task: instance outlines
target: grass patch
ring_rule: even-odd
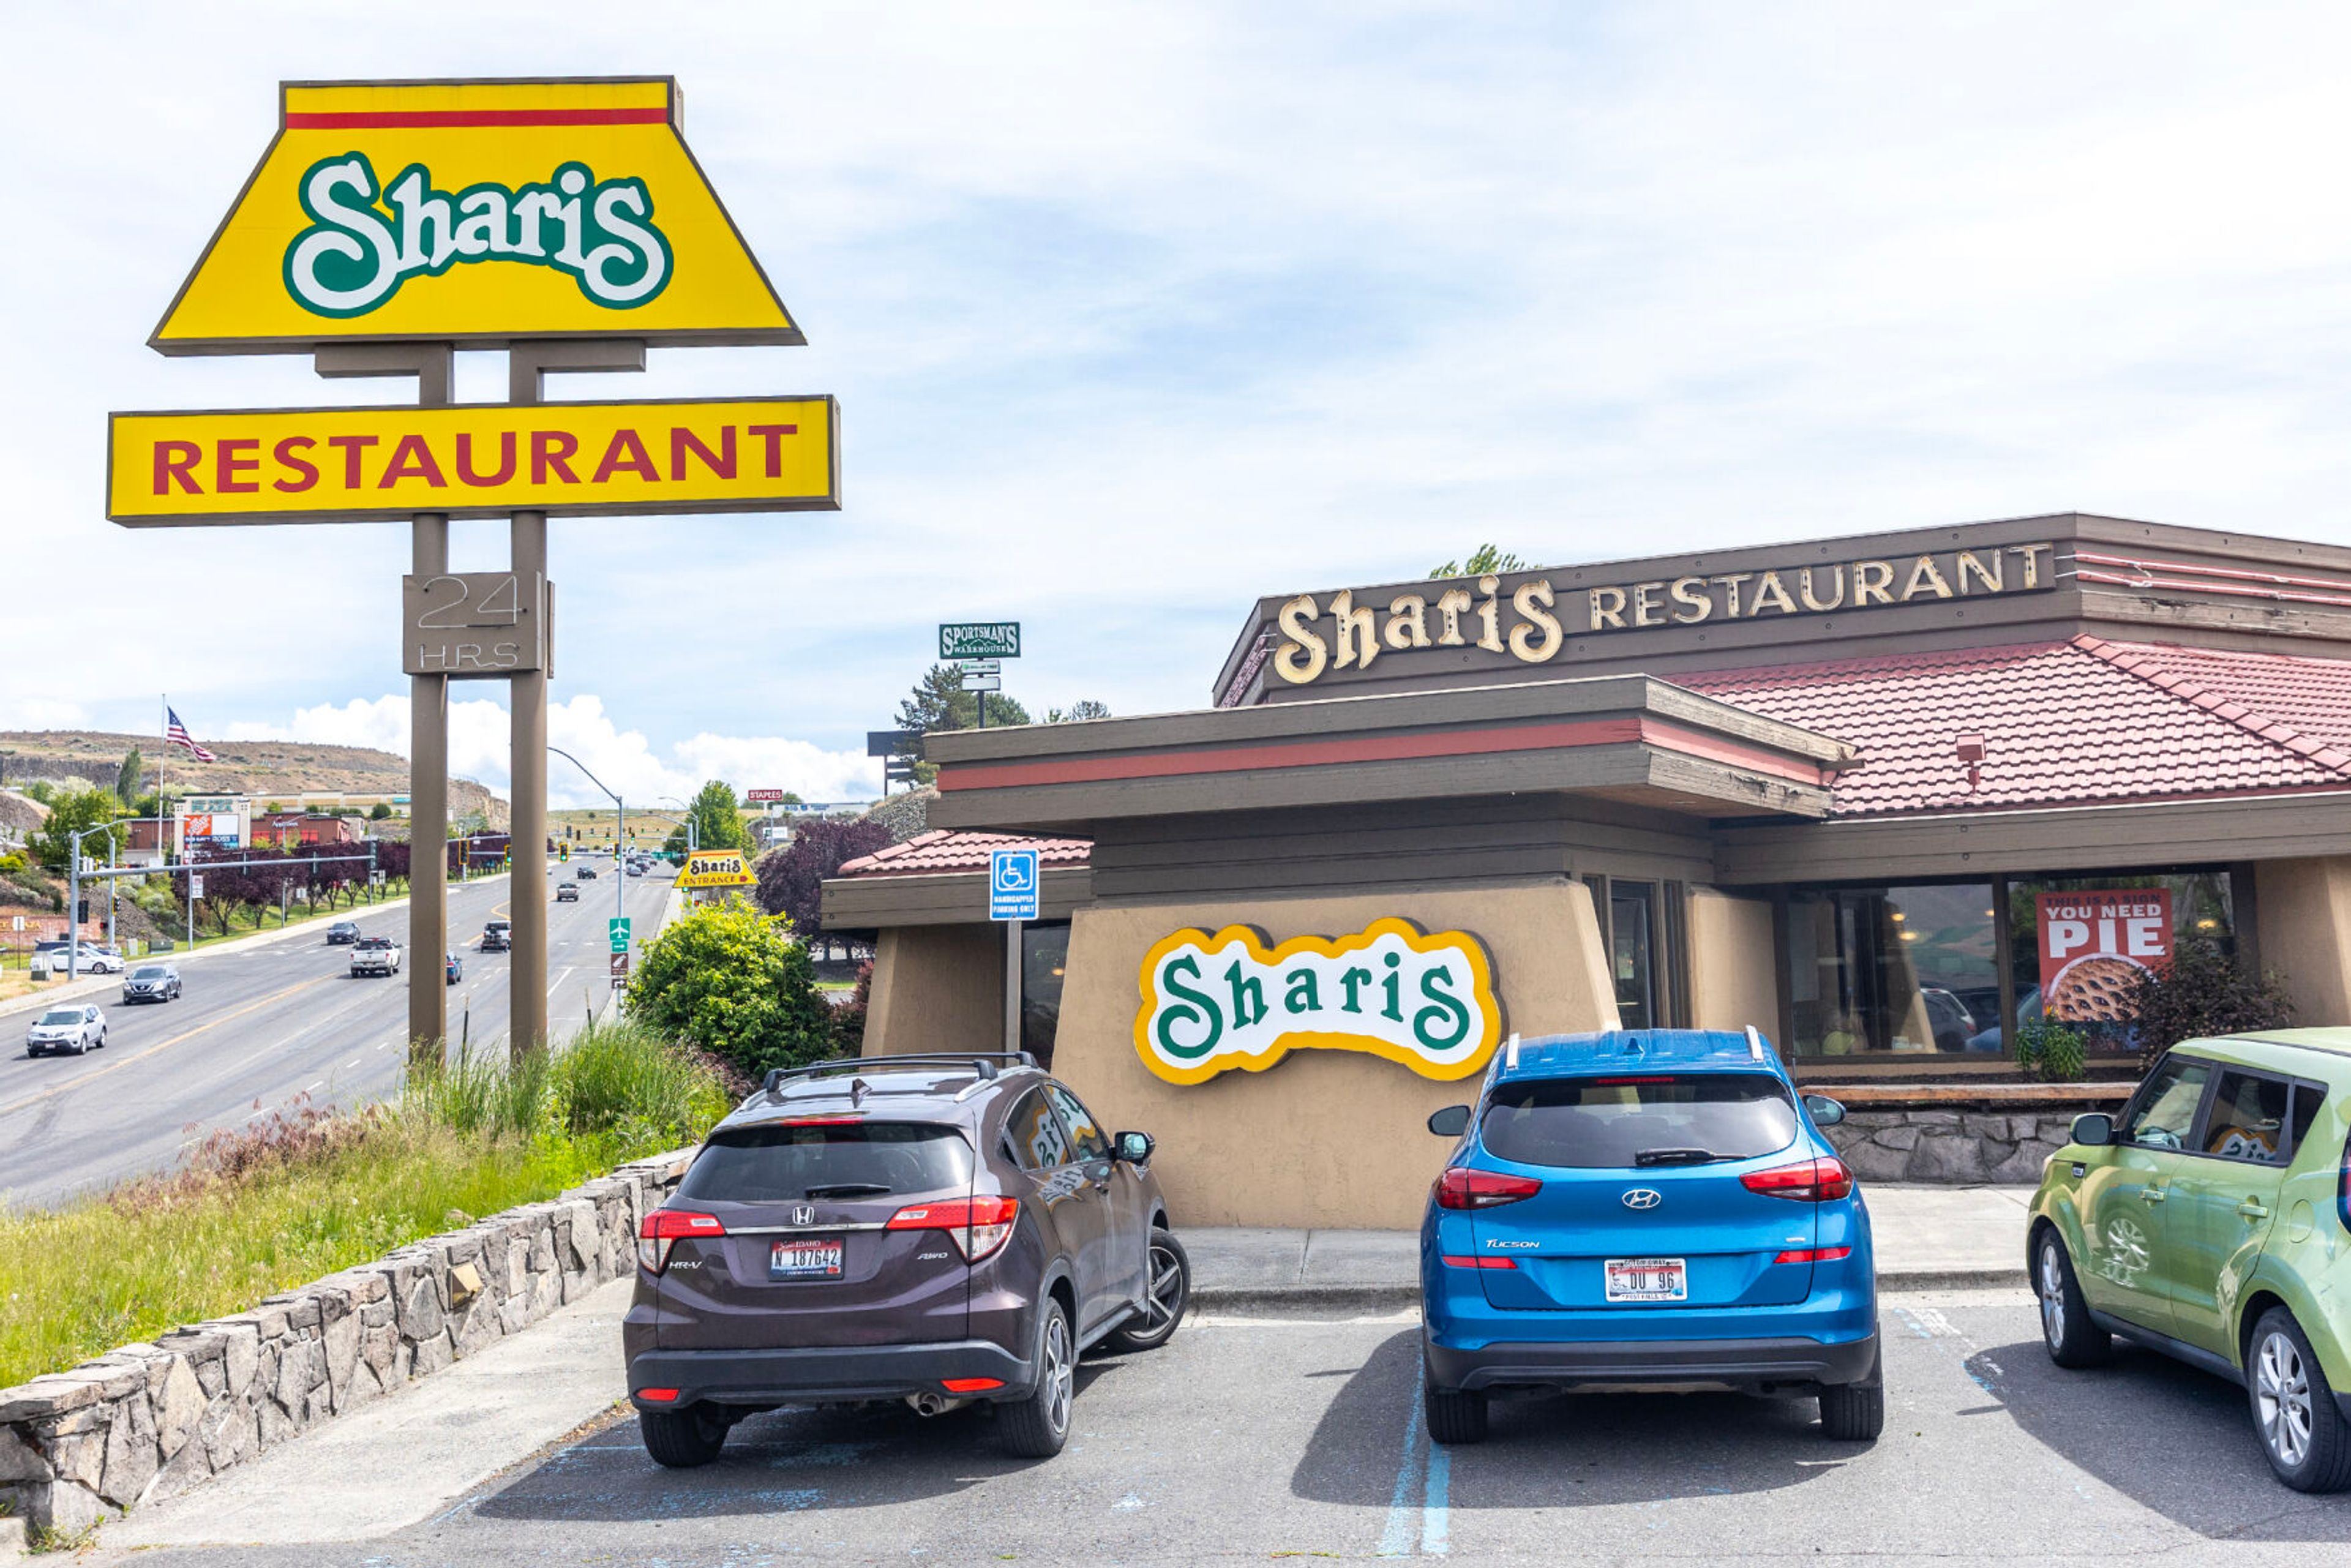
[[[559,1057],[529,1059],[510,1072],[503,1064],[472,1060],[409,1083],[394,1103],[347,1117],[298,1106],[239,1133],[216,1134],[194,1150],[183,1168],[47,1212],[0,1214],[0,1388],[189,1322],[246,1310],[270,1295],[517,1205],[551,1197],[629,1159],[692,1143],[733,1105],[732,1088],[710,1064],[630,1023],[588,1029]]]

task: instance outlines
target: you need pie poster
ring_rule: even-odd
[[[2078,1022],[2126,1022],[2129,986],[2141,970],[2162,968],[2172,956],[2173,932],[2171,893],[2167,888],[2037,894],[2039,977],[2045,1010],[2052,1018]]]

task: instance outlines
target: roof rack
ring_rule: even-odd
[[[794,1068],[778,1068],[768,1071],[763,1090],[770,1099],[779,1098],[781,1087],[789,1082],[840,1071],[884,1071],[910,1066],[943,1066],[969,1067],[981,1081],[996,1079],[999,1072],[998,1062],[1008,1062],[1017,1067],[1036,1068],[1038,1064],[1031,1051],[1022,1051],[1015,1052],[945,1052],[886,1054],[881,1056],[831,1059]]]

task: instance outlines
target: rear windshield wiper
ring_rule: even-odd
[[[1662,1147],[1639,1151],[1635,1156],[1635,1164],[1640,1166],[1709,1163],[1729,1159],[1733,1156],[1695,1147]]]
[[[887,1195],[893,1189],[885,1184],[863,1183],[842,1183],[812,1186],[804,1189],[804,1197],[810,1198],[832,1197],[836,1198]]]

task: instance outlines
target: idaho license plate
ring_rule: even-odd
[[[801,1280],[839,1279],[843,1271],[843,1240],[839,1238],[797,1238],[774,1243],[771,1251],[770,1280]]]
[[[1648,1258],[1645,1259],[1613,1259],[1605,1260],[1605,1299],[1610,1302],[1671,1301],[1687,1301],[1687,1266],[1684,1259]]]

